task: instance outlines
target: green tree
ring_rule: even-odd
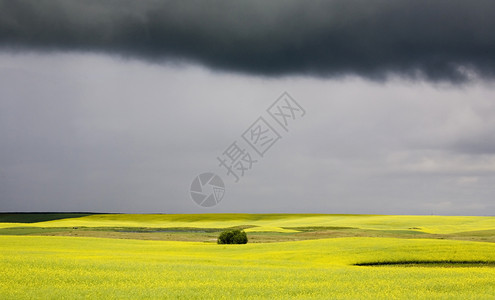
[[[242,230],[236,229],[234,230],[230,230],[222,232],[218,238],[217,243],[220,244],[245,244],[249,241],[248,240],[246,233]]]

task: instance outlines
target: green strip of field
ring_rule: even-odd
[[[9,228],[0,228],[0,235],[27,235],[50,236],[92,237],[107,238],[176,241],[215,242],[217,237],[225,228],[158,228],[136,227],[46,227],[11,227]],[[436,239],[463,240],[495,243],[495,230],[491,230],[455,233],[453,234],[432,234],[415,231],[373,230],[354,228],[340,228],[326,227],[312,228],[297,227],[298,232],[248,232],[249,242],[254,243],[281,242],[318,239],[331,238],[354,237],[382,237],[412,239]],[[244,228],[242,226],[234,228]]]

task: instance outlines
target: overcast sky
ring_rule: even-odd
[[[72,211],[158,213],[264,212],[483,215],[495,215],[495,1],[361,1],[211,1],[145,1],[0,0],[0,211]],[[219,204],[207,209],[191,200],[190,186],[196,176],[205,172],[217,173],[225,182],[225,195]],[[237,182],[217,160],[235,140],[258,161]],[[281,137],[261,158],[246,142],[241,135],[261,116]],[[287,132],[265,111],[286,91],[306,113],[290,120]]]

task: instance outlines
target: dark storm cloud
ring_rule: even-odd
[[[390,73],[411,77],[424,76],[431,80],[463,80],[474,74],[493,79],[495,71],[495,1],[446,0],[442,1],[418,0],[371,1],[367,0],[307,1],[221,1],[86,0],[15,0],[0,0],[0,44],[4,49],[67,50],[104,52],[148,60],[163,60],[180,59],[198,62],[213,68],[273,76],[292,74],[324,76],[338,76],[353,74],[378,79]]]

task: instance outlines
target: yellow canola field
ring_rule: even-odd
[[[330,215],[308,214],[185,214],[102,214],[83,217],[25,224],[21,224],[25,227],[31,226],[40,227],[156,227],[160,228],[177,227],[212,228],[222,228],[245,225],[257,226],[267,228],[322,226],[337,227],[352,227],[364,229],[389,230],[415,230],[430,233],[446,234],[459,232],[485,230],[495,230],[495,217],[463,216],[419,216],[397,215]],[[0,223],[0,228],[21,226],[12,222],[5,226]]]
[[[126,240],[95,238],[23,236],[0,236],[0,299],[122,299],[334,299],[493,299],[495,295],[495,270],[494,266],[476,267],[416,267],[392,266],[370,267],[354,266],[355,263],[387,261],[430,261],[435,260],[495,262],[495,244],[489,243],[445,240],[376,238],[342,238],[276,243],[237,245],[220,245],[209,243]]]
[[[298,230],[288,229],[283,228],[279,227],[267,226],[255,226],[257,227],[248,228],[243,231],[248,232],[273,232],[288,233],[292,233],[299,232]]]
[[[32,226],[32,224],[37,224],[35,223],[34,223],[30,224],[32,223],[27,224],[21,223],[4,223],[0,222],[0,229],[3,228],[17,227],[22,226],[29,225],[27,226]]]

